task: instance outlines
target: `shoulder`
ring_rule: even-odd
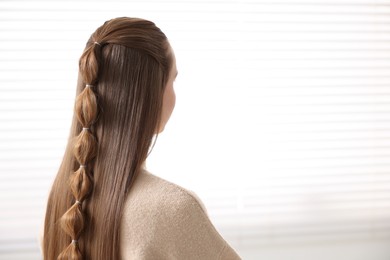
[[[137,178],[126,200],[124,208],[124,218],[131,216],[131,219],[137,219],[142,218],[140,223],[150,221],[148,222],[158,223],[158,226],[154,227],[154,231],[159,230],[164,226],[173,224],[177,225],[180,223],[188,221],[193,218],[198,220],[208,221],[206,210],[201,201],[196,194],[180,186],[152,174],[144,170]]]
[[[227,244],[219,234],[209,219],[201,202],[195,194],[180,186],[158,177],[147,172],[142,172],[138,177],[131,189],[124,208],[122,223],[123,230],[121,236],[124,243],[123,253],[133,257],[139,257],[140,254],[154,254],[149,257],[144,257],[144,259],[184,259],[216,259],[226,251]],[[134,256],[134,250],[138,251]],[[187,258],[190,256],[194,258]]]
[[[189,207],[198,207],[205,213],[205,208],[196,194],[178,185],[154,175],[144,170],[137,178],[127,198],[125,207],[129,206],[130,207],[136,206],[138,210],[142,211],[144,208],[138,207],[140,202],[145,206],[145,202],[149,205],[148,210],[152,210],[154,206],[159,210],[163,209],[166,211],[173,211]]]

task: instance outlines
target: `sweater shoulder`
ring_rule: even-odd
[[[167,210],[165,211],[175,210],[177,205],[182,207],[188,204],[194,207],[200,207],[205,213],[205,208],[201,201],[195,193],[180,186],[157,176],[145,171],[138,176],[127,198],[126,204],[132,205],[133,203],[137,204],[139,202],[148,203],[150,207],[149,208],[154,206],[161,210]],[[141,211],[144,209],[137,206],[137,210]]]
[[[166,234],[163,236],[174,235],[174,229],[165,230],[174,224],[176,226],[185,221],[189,221],[190,216],[197,217],[200,221],[208,218],[204,207],[199,198],[192,192],[178,185],[145,171],[139,175],[131,188],[124,205],[122,223],[127,233],[138,233],[145,237],[139,237],[141,241],[152,239],[156,239],[162,232]],[[140,235],[133,235],[134,238]],[[148,237],[149,233],[152,237]]]
[[[213,226],[207,215],[201,202],[195,194],[182,187],[147,172],[145,172],[137,177],[125,203],[122,222],[121,239],[121,248],[124,259],[185,259],[217,259],[225,249],[226,243]]]

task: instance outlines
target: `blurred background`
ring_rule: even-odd
[[[169,124],[160,136],[147,164],[151,172],[196,192],[207,207],[209,215],[218,230],[244,259],[389,260],[390,254],[390,0],[230,0],[176,0],[120,1],[86,0],[70,1],[0,0],[0,260],[41,259],[37,237],[43,221],[47,195],[64,153],[72,117],[79,57],[90,34],[107,19],[121,16],[142,17],[153,21],[166,33],[176,53],[179,75],[175,84],[177,104]]]

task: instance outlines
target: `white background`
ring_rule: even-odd
[[[69,132],[75,94],[78,59],[90,34],[107,19],[120,16],[142,17],[154,21],[167,35],[176,53],[179,75],[175,84],[177,103],[172,118],[157,143],[148,161],[148,168],[155,174],[195,191],[205,203],[211,219],[224,237],[244,259],[321,259],[390,260],[390,103],[390,1],[346,0],[278,1],[254,0],[218,1],[21,1],[0,1],[0,259],[40,259],[37,235],[43,219],[46,196],[61,161]]]

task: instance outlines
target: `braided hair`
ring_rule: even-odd
[[[96,156],[97,150],[97,141],[92,132],[92,126],[98,115],[97,98],[93,90],[93,84],[97,83],[98,67],[93,65],[98,64],[97,59],[98,55],[95,49],[101,46],[98,42],[93,43],[84,52],[80,60],[80,70],[83,80],[90,83],[86,84],[84,90],[77,96],[75,106],[75,114],[82,128],[79,134],[76,138],[74,146],[74,157],[81,166],[70,176],[69,183],[70,188],[75,200],[74,204],[69,208],[61,218],[61,228],[71,237],[72,241],[59,255],[58,259],[81,259],[83,258],[78,246],[78,239],[84,227],[84,215],[82,211],[82,205],[87,196],[91,193],[92,187],[92,179],[90,171],[92,165],[91,161]]]
[[[79,78],[70,137],[63,160],[52,187],[47,206],[45,221],[43,248],[44,259],[70,259],[78,260],[85,259],[102,260],[120,258],[120,221],[125,200],[131,186],[140,171],[152,144],[152,140],[160,124],[163,93],[172,65],[172,59],[167,38],[153,22],[137,18],[120,17],[107,21],[92,34],[79,61]]]

